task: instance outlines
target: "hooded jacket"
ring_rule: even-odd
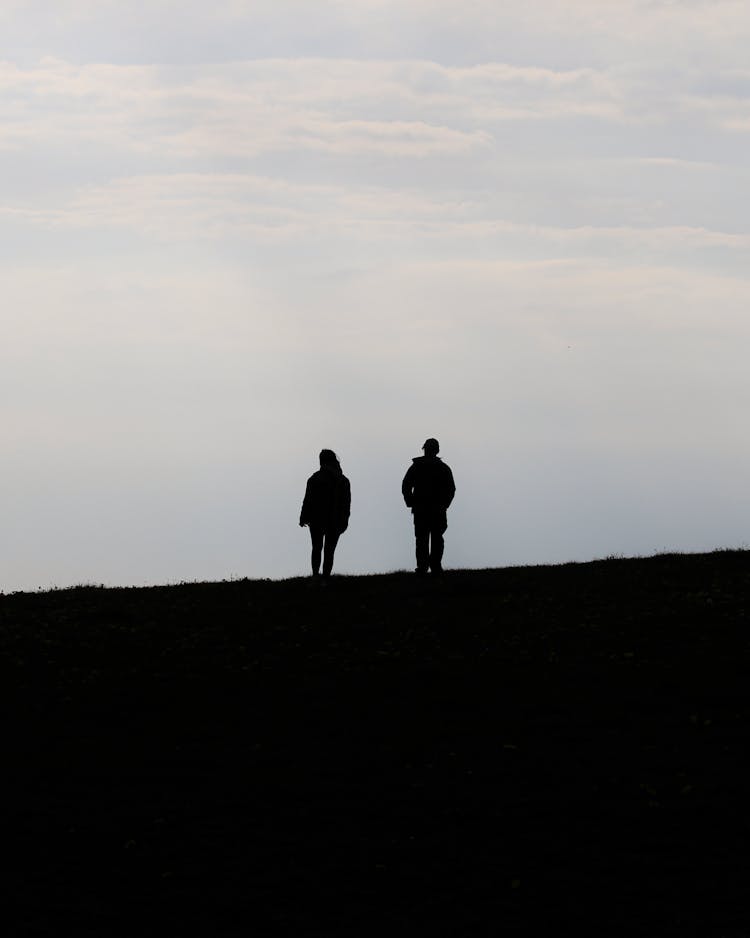
[[[322,467],[308,479],[300,516],[300,524],[341,533],[347,529],[350,512],[351,494],[349,481],[343,474],[340,466],[337,462]]]
[[[425,455],[413,459],[412,464],[407,471],[402,483],[402,492],[406,505],[415,513],[420,511],[445,512],[455,496],[455,485],[451,469],[437,455]]]

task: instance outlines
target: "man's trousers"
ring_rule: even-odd
[[[444,540],[443,535],[447,528],[447,516],[445,511],[427,510],[422,509],[414,512],[414,525],[416,544],[416,563],[418,572],[427,572],[428,568],[434,572],[440,572],[442,568],[442,560],[444,548]]]

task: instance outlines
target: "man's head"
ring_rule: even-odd
[[[428,438],[423,445],[423,450],[426,456],[432,456],[436,455],[439,451],[439,443],[436,439],[432,438]]]
[[[329,449],[322,449],[319,455],[319,460],[321,467],[333,465],[337,464],[337,458],[335,452]]]

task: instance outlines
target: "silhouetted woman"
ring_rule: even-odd
[[[319,454],[320,469],[308,479],[299,521],[300,527],[309,526],[312,544],[311,564],[313,577],[320,574],[321,554],[323,558],[323,577],[328,578],[332,571],[334,554],[339,537],[348,527],[351,497],[349,480],[344,476],[336,455],[332,450],[324,449]]]

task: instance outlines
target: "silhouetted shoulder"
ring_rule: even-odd
[[[452,471],[437,455],[425,455],[413,458],[412,464],[407,471],[402,483],[402,493],[407,506],[414,510],[446,510],[453,500],[455,489]]]

